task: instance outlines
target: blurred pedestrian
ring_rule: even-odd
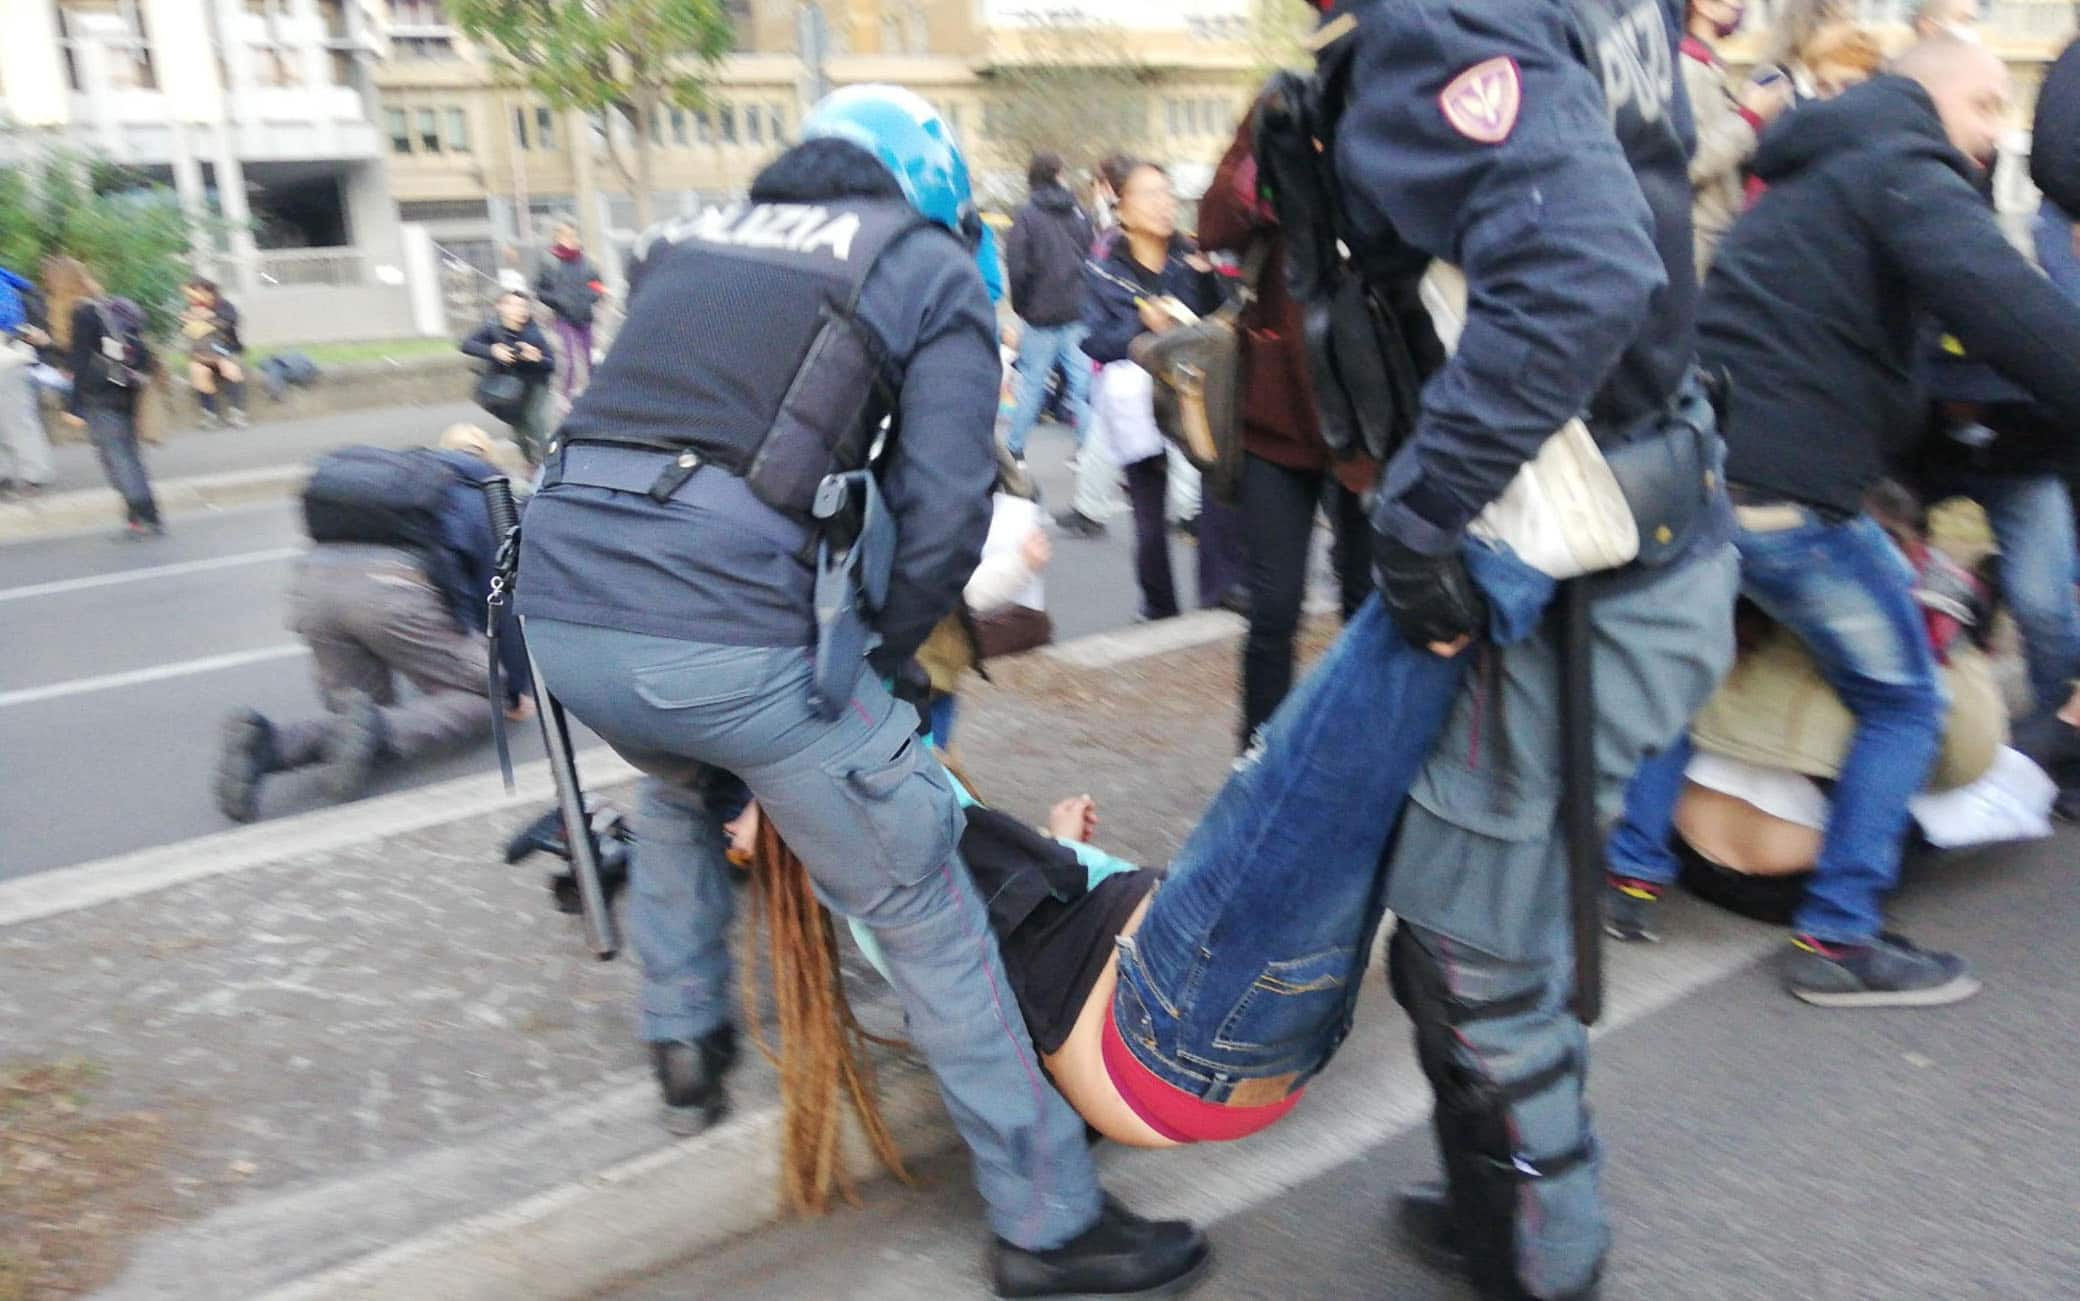
[[[1040,413],[1052,373],[1060,366],[1064,414],[1076,432],[1079,448],[1083,440],[1090,366],[1080,347],[1084,332],[1082,313],[1085,294],[1083,264],[1096,232],[1061,180],[1062,160],[1054,153],[1038,153],[1028,166],[1029,199],[1017,209],[1005,248],[1011,306],[1019,321],[1007,341],[1018,349],[1018,395],[1004,441],[1012,457],[1023,465],[1028,434]]]
[[[1848,0],[1784,0],[1776,8],[1766,43],[1750,77],[1754,85],[1767,87],[1780,81],[1789,84],[1792,107],[1819,98],[1819,90],[1807,59],[1816,36],[1829,24],[1856,18],[1855,5]]]
[[[290,587],[290,627],[311,649],[313,674],[327,715],[279,722],[252,708],[237,709],[224,721],[212,792],[219,811],[236,823],[257,817],[261,784],[270,775],[318,765],[322,790],[337,802],[358,798],[382,764],[421,756],[490,732],[486,599],[500,540],[494,537],[480,482],[500,474],[488,435],[466,424],[444,433],[440,449],[405,451],[353,447],[319,461],[306,492],[306,517],[320,538],[303,560]],[[506,694],[499,704],[514,721],[532,716],[527,662],[516,624],[507,612],[500,647]],[[399,692],[400,676],[414,690]]]
[[[31,282],[0,265],[0,496],[35,495],[48,485],[55,473],[32,373],[39,361],[39,350],[51,344],[38,293]]]
[[[2074,215],[2080,212],[2080,38],[2070,42],[2048,70],[2039,91],[2033,126],[2030,166],[2030,177],[2043,194],[2033,233],[2040,265],[2070,298],[2080,302],[2080,235],[2075,232]]]
[[[1971,43],[1980,43],[1978,28],[1982,15],[1980,0],[1918,0],[1912,15],[1910,25],[1917,39],[1923,40],[1946,34]]]
[[[1695,120],[1696,142],[1689,169],[1693,198],[1694,255],[1699,279],[1704,277],[1717,244],[1745,206],[1743,171],[1755,151],[1761,131],[1792,102],[1788,80],[1747,84],[1736,97],[1716,45],[1739,30],[1745,10],[1743,0],[1689,0],[1685,33],[1680,49],[1683,77]]]
[[[246,379],[241,360],[244,350],[239,333],[239,314],[212,280],[195,276],[182,287],[185,303],[179,327],[189,355],[189,378],[200,409],[203,426],[208,429],[222,423],[238,429],[246,426],[245,393]]]
[[[126,529],[120,537],[129,541],[164,535],[165,531],[139,445],[139,423],[147,385],[157,364],[144,340],[145,317],[129,299],[110,296],[83,264],[69,257],[55,256],[45,260],[41,277],[49,298],[54,343],[62,349],[72,385],[63,418],[68,425],[86,430],[109,482],[125,501]]]
[[[493,316],[461,345],[461,351],[488,364],[477,391],[479,406],[508,426],[512,438],[530,465],[539,464],[548,439],[547,398],[555,364],[550,343],[532,317],[530,300],[522,293],[509,291],[496,300]]]
[[[1863,512],[1866,493],[1921,432],[1923,396],[1911,381],[1922,310],[1933,310],[1974,357],[2007,375],[2070,428],[2080,428],[2080,313],[2009,244],[1977,185],[2006,125],[2010,85],[2005,65],[1985,49],[1945,34],[1912,47],[1887,75],[1801,113],[1769,136],[1754,163],[1771,188],[1724,242],[1704,292],[1700,354],[1732,378],[1726,475],[1736,504],[1743,593],[1803,641],[1857,724],[1834,790],[1822,849],[1785,958],[1785,986],[1799,999],[1825,1007],[1924,1006],[1966,999],[1980,987],[1962,958],[1917,947],[1883,925],[1882,906],[1897,882],[1910,798],[1922,789],[1937,753],[1946,703],[1909,570],[1886,532]],[[1654,902],[1676,874],[1668,833],[1691,750],[1686,737],[1642,765],[1628,794],[1624,821],[1610,842],[1609,930],[1620,939],[1651,939]]]
[[[1075,489],[1070,506],[1054,515],[1056,526],[1072,537],[1093,538],[1106,534],[1105,521],[1118,511],[1119,468],[1102,439],[1082,437],[1077,458]],[[1096,232],[1089,252],[1092,257],[1105,257],[1117,236],[1116,212],[1118,191],[1135,162],[1127,154],[1115,153],[1104,157],[1094,168],[1091,182],[1093,227]],[[1086,356],[1094,386],[1099,367]],[[1086,403],[1086,435],[1090,426],[1090,409]]]
[[[1154,163],[1137,163],[1120,186],[1118,202],[1120,238],[1086,265],[1090,291],[1085,308],[1086,354],[1105,368],[1099,385],[1116,387],[1106,400],[1109,448],[1125,470],[1136,529],[1135,563],[1144,619],[1164,619],[1180,613],[1170,563],[1166,510],[1169,481],[1167,445],[1154,429],[1153,408],[1140,399],[1149,389],[1147,375],[1127,359],[1129,344],[1144,332],[1161,332],[1218,308],[1223,300],[1218,278],[1210,264],[1177,229],[1175,195],[1168,172]],[[1202,506],[1198,552],[1199,606],[1215,607],[1241,577],[1241,540],[1232,509],[1209,500]]]
[[[1271,208],[1261,199],[1252,147],[1254,115],[1242,121],[1199,206],[1199,233],[1205,247],[1259,265],[1244,315],[1241,418],[1245,453],[1240,526],[1248,541],[1245,575],[1249,626],[1242,657],[1241,742],[1245,747],[1291,689],[1295,636],[1306,593],[1317,512],[1326,512],[1333,533],[1332,564],[1343,618],[1349,619],[1372,591],[1363,496],[1377,481],[1378,464],[1363,456],[1335,461],[1320,433],[1298,306],[1287,288],[1285,241]]]
[[[605,291],[599,272],[584,252],[576,226],[567,222],[556,226],[550,247],[536,277],[535,296],[553,315],[561,359],[559,392],[566,403],[584,391],[592,375],[595,313]]]

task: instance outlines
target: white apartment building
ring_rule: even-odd
[[[403,287],[401,234],[385,171],[387,150],[373,105],[372,63],[383,47],[372,0],[0,0],[0,163],[27,163],[63,147],[172,186],[183,206],[211,233],[196,257],[240,304],[257,339],[312,339],[409,335],[413,316]]]

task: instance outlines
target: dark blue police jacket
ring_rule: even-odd
[[[1324,22],[1355,16],[1352,90],[1336,136],[1336,163],[1356,241],[1394,238],[1464,269],[1471,290],[1467,321],[1455,355],[1427,386],[1415,434],[1385,472],[1383,526],[1419,550],[1442,552],[1558,427],[1580,414],[1604,437],[1663,407],[1693,362],[1697,287],[1692,260],[1688,161],[1695,134],[1678,67],[1679,7],[1671,0],[1364,0],[1336,5]]]

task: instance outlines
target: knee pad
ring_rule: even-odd
[[[1482,1003],[1454,995],[1443,967],[1406,925],[1398,926],[1389,946],[1388,972],[1394,995],[1413,1021],[1418,1059],[1437,1099],[1433,1120],[1445,1173],[1455,1237],[1484,1296],[1514,1298],[1531,1296],[1520,1280],[1518,1222],[1530,1183],[1566,1174],[1594,1157],[1594,1145],[1587,1137],[1571,1150],[1553,1153],[1520,1151],[1515,1109],[1531,1099],[1579,1078],[1583,1066],[1571,1050],[1551,1063],[1507,1079],[1498,1077],[1468,1045],[1460,1030],[1475,1022],[1518,1016],[1536,1009],[1544,997],[1540,988]]]

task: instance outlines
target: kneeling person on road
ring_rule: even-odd
[[[624,329],[552,446],[522,540],[517,599],[540,670],[567,709],[654,779],[636,826],[633,932],[647,968],[692,950],[726,954],[727,870],[709,785],[717,768],[735,772],[803,861],[822,901],[875,936],[908,1019],[909,1038],[929,1063],[964,1141],[996,1235],[994,1284],[1002,1295],[1127,1294],[1174,1282],[1206,1261],[1207,1246],[1189,1224],[1142,1221],[1102,1194],[1076,1113],[1047,1085],[957,842],[964,821],[949,778],[917,735],[918,715],[885,685],[959,600],[988,533],[999,366],[995,326],[977,257],[989,255],[963,158],[930,105],[898,87],[859,86],[829,96],[803,122],[802,140],[759,173],[747,205],[664,223],[636,243]],[[725,961],[689,965],[673,1003],[675,1034],[702,1043],[728,1023]],[[702,1090],[668,1090],[668,1100],[719,1088],[728,1053],[699,1053]]]
[[[270,774],[318,765],[325,794],[341,802],[361,795],[379,764],[479,738],[489,731],[486,598],[497,549],[479,483],[498,474],[492,440],[473,426],[456,426],[443,436],[440,449],[347,448],[319,460],[305,495],[305,517],[314,542],[291,585],[290,626],[309,645],[316,679],[328,716],[279,723],[252,709],[236,710],[225,722],[213,793],[220,811],[237,823],[257,817],[260,784]],[[527,661],[518,635],[501,638],[508,717],[528,717]],[[401,699],[396,679],[402,674],[416,693]]]

